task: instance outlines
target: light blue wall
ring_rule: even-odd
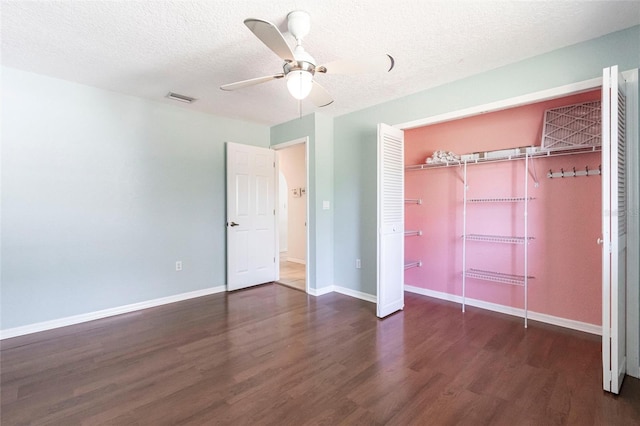
[[[335,285],[375,295],[376,247],[376,126],[378,122],[400,123],[597,77],[605,66],[618,64],[622,70],[640,67],[640,27],[635,27],[334,119],[316,113],[272,128],[213,116],[2,67],[2,271],[1,329],[10,328],[225,284],[224,141],[264,146],[274,145],[305,136],[309,136],[310,271],[313,290]],[[175,273],[175,260],[184,261],[184,271]],[[362,258],[362,270],[354,269],[355,258]],[[331,201],[331,210],[321,210],[323,200]]]
[[[228,141],[268,147],[270,134],[267,126],[231,120],[7,68],[2,68],[2,259],[1,328],[6,329],[207,288],[225,284],[225,193],[224,142]],[[183,260],[184,270],[176,273],[174,263]]]
[[[371,294],[376,293],[376,136],[376,123],[399,124],[457,110],[594,78],[601,76],[603,67],[618,64],[621,70],[640,68],[640,25],[626,30],[610,34],[600,38],[561,49],[396,100],[336,118],[334,124],[335,217],[334,234],[334,278],[337,284],[358,291]],[[353,263],[356,258],[362,258],[362,270],[356,270]]]
[[[307,188],[307,197],[309,197],[309,246],[308,261],[310,288],[316,290],[333,285],[333,142],[333,118],[316,113],[275,126],[271,128],[271,145],[276,145],[304,137],[309,137],[308,157],[309,188]],[[332,209],[328,210],[322,210],[324,200],[330,201]]]
[[[315,248],[316,252],[315,261],[317,266],[316,271],[316,288],[319,289],[334,285],[334,264],[333,260],[334,244],[333,230],[334,224],[334,202],[333,198],[334,188],[334,173],[333,164],[334,160],[333,129],[333,119],[320,113],[314,113],[315,123],[315,191],[311,195],[314,200],[316,216],[315,227]],[[323,201],[329,201],[329,210],[323,210]]]

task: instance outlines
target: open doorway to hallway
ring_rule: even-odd
[[[278,190],[279,196],[278,215],[280,271],[278,283],[307,292],[307,178],[306,155],[306,138],[276,151],[279,165]]]

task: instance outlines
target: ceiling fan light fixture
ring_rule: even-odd
[[[291,95],[296,99],[300,100],[304,99],[308,96],[311,91],[313,83],[313,76],[311,72],[304,70],[292,70],[287,75],[287,87]]]

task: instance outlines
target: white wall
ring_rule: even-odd
[[[269,127],[219,117],[13,69],[2,68],[2,108],[1,281],[1,326],[3,330],[224,285],[226,276],[225,141],[269,147]],[[183,271],[175,272],[176,260],[183,261]]]
[[[298,197],[294,196],[294,189],[306,188],[305,144],[300,143],[281,150],[276,151],[279,158],[280,170],[285,177],[288,188],[287,200],[288,208],[287,256],[288,260],[301,263],[306,263],[306,212],[307,194],[301,194]]]

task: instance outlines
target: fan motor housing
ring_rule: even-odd
[[[288,62],[283,65],[283,69],[285,76],[290,72],[299,70],[306,71],[314,75],[315,73],[315,65],[309,62],[305,61],[295,61],[293,62]]]

